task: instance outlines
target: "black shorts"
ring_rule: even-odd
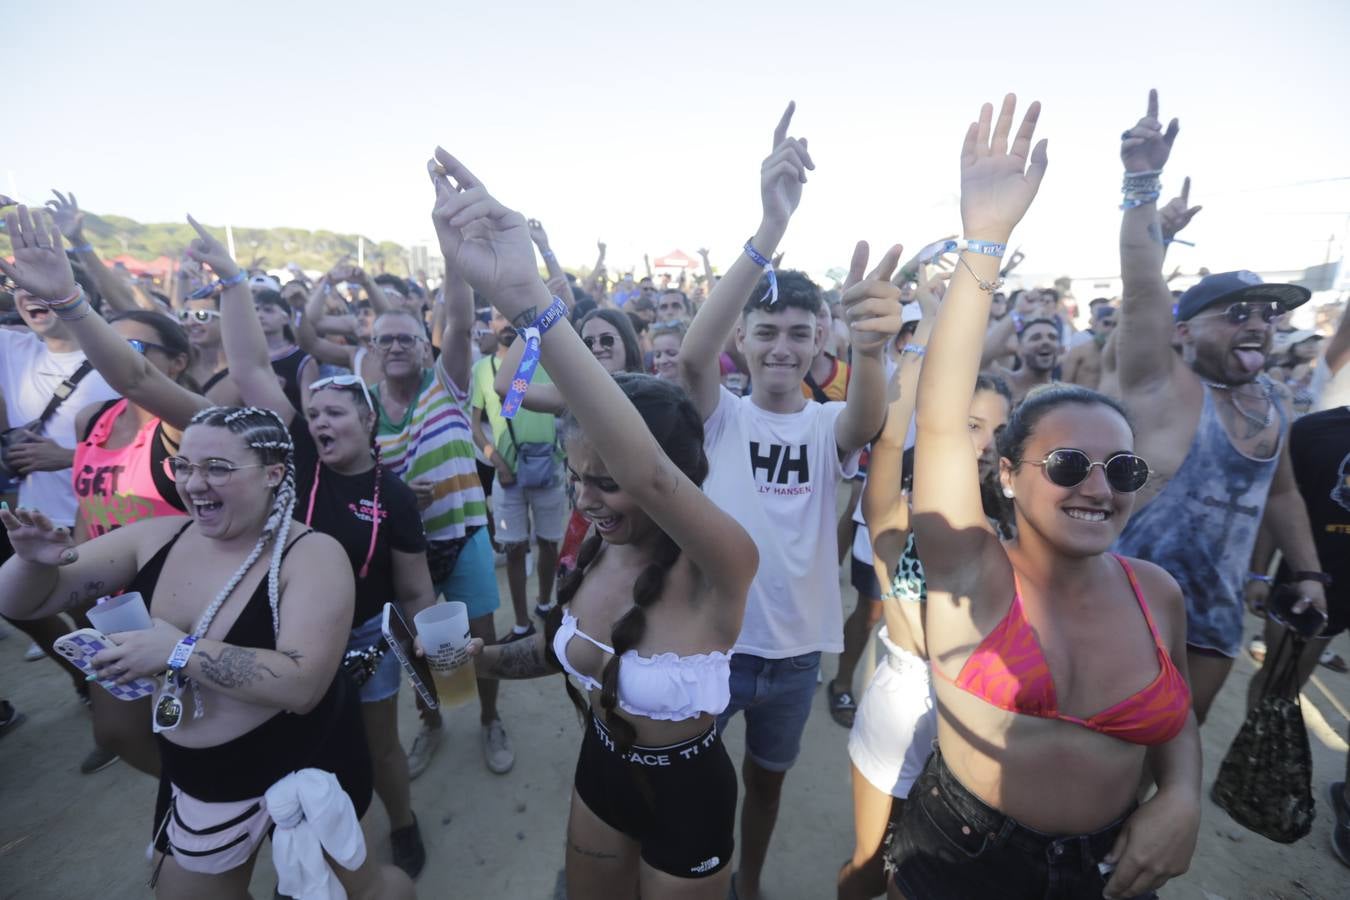
[[[856,556],[850,555],[851,567],[851,584],[862,595],[873,600],[879,600],[882,593],[880,585],[872,565],[860,561]]]
[[[948,769],[940,752],[935,751],[911,790],[889,849],[895,884],[906,897],[939,900],[997,897],[1006,900],[1037,900],[1052,896],[1061,900],[1099,900],[1108,879],[1097,866],[1111,850],[1128,815],[1092,834],[1056,836],[1040,833],[993,809],[964,787]],[[1158,896],[1151,892],[1134,900],[1149,900]]]
[[[715,874],[732,861],[738,775],[714,726],[698,737],[663,748],[634,746],[627,756],[621,756],[607,727],[591,714],[585,732],[573,782],[580,798],[604,823],[640,843],[642,860],[657,870],[682,878],[701,878]]]
[[[482,485],[483,490],[486,496],[491,496],[495,479],[496,469],[491,465],[476,460],[476,466],[479,479]]]

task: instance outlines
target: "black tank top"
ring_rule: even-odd
[[[283,391],[294,409],[299,412],[304,409],[300,379],[300,373],[304,366],[312,357],[297,345],[289,354],[271,362],[271,366],[274,372],[282,381]],[[212,375],[202,387],[201,393],[206,394],[217,384],[229,376],[230,370],[226,368]]]

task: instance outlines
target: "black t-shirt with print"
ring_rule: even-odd
[[[1326,589],[1330,619],[1328,631],[1340,630],[1350,626],[1350,408],[1340,407],[1300,417],[1292,427],[1290,435],[1290,453],[1295,479],[1307,509],[1315,544],[1322,570],[1332,578],[1332,585]],[[1287,579],[1290,574],[1285,566],[1281,566],[1280,580]]]
[[[425,551],[426,544],[421,517],[413,491],[388,469],[381,468],[379,507],[380,523],[375,546],[366,578],[358,576],[370,550],[375,468],[356,475],[342,475],[325,466],[320,471],[311,514],[310,504],[318,462],[317,452],[306,422],[297,415],[290,429],[295,448],[297,493],[295,517],[339,541],[349,558],[356,586],[353,627],[379,615],[385,602],[397,601],[394,588],[392,552],[416,553]]]

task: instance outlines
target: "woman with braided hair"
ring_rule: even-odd
[[[525,218],[501,206],[466,168],[440,148],[429,168],[437,196],[433,219],[447,263],[512,320],[523,340],[542,350],[542,361],[569,408],[564,444],[577,507],[594,526],[575,571],[564,583],[544,634],[493,647],[472,643],[479,677],[527,678],[565,671],[586,693],[568,689],[587,717],[571,802],[566,859],[567,895],[574,900],[634,898],[724,898],[730,881],[736,796],[736,774],[715,728],[715,717],[729,702],[729,652],[740,630],[748,587],[758,566],[758,552],[746,532],[698,489],[707,471],[699,416],[680,387],[648,375],[610,375],[568,323],[564,301],[551,297],[537,273]]]

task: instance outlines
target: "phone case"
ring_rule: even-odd
[[[58,638],[54,643],[54,649],[88,676],[96,673],[90,660],[105,649],[115,646],[106,636],[93,628],[82,628]],[[139,678],[127,684],[118,684],[110,680],[97,680],[97,684],[119,700],[132,701],[151,696],[159,689],[157,683],[151,679]]]
[[[391,605],[387,603],[382,618],[381,629],[390,650],[398,659],[416,690],[430,709],[437,709],[439,705],[439,700],[433,685],[427,685],[422,679],[398,641],[392,634],[389,622]]]

